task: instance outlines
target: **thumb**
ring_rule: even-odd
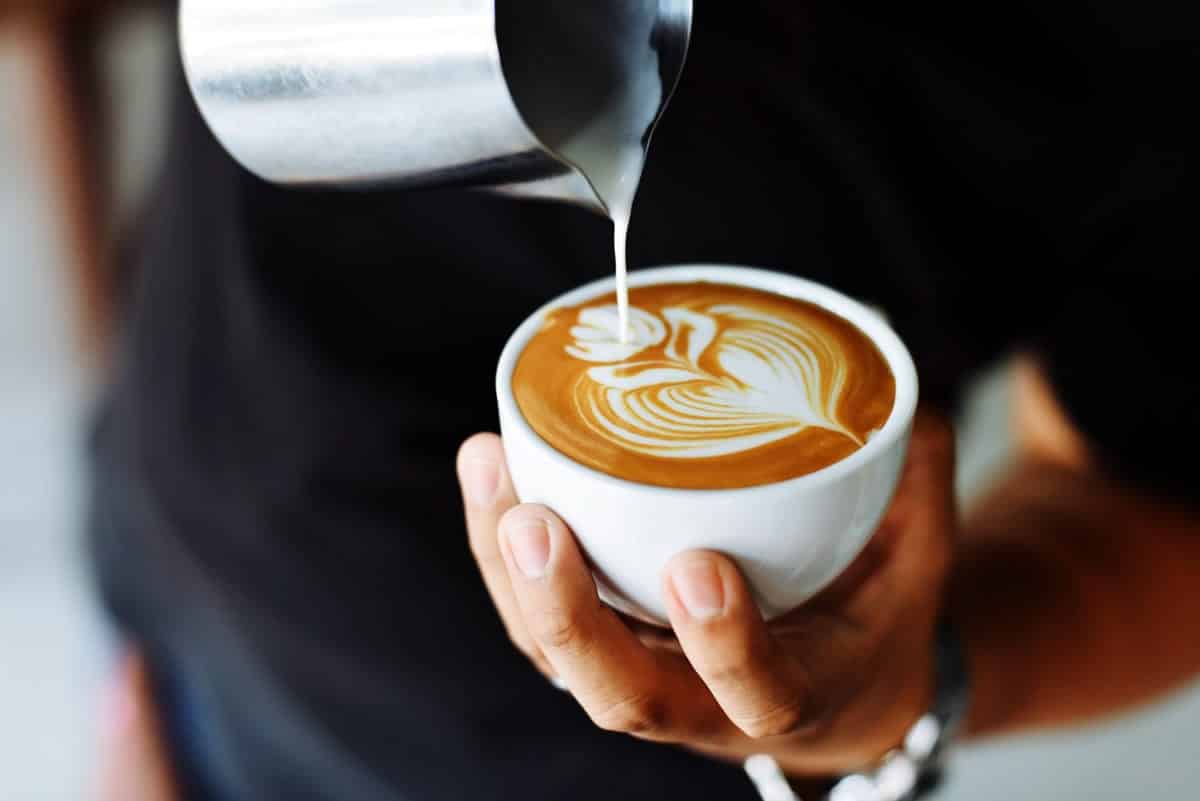
[[[154,709],[149,672],[143,659],[135,654],[125,658],[115,677],[110,693],[107,715],[107,729],[102,747],[98,801],[177,801],[178,795],[171,772],[166,748],[161,736],[158,719]]]

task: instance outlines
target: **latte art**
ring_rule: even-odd
[[[837,420],[836,409],[847,373],[845,358],[835,341],[773,315],[734,305],[718,305],[697,310],[680,307],[664,307],[659,318],[635,307],[631,311],[639,326],[629,345],[609,345],[619,333],[615,306],[581,310],[580,324],[571,330],[578,343],[565,349],[571,356],[588,361],[621,361],[618,365],[594,366],[580,377],[575,392],[576,413],[596,434],[634,452],[663,457],[700,458],[729,455],[781,440],[812,426],[843,434],[861,446],[862,440]],[[638,359],[639,352],[667,341],[662,356]]]
[[[582,463],[631,480],[681,487],[749,486],[812,472],[855,452],[886,421],[894,400],[894,381],[881,355],[858,329],[817,306],[755,290],[709,284],[689,284],[639,288],[633,292],[626,339],[622,341],[619,309],[610,299],[552,313],[519,362],[513,380],[519,406],[534,429],[553,446]]]

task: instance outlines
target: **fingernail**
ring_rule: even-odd
[[[469,501],[472,505],[481,507],[490,505],[495,497],[498,489],[500,474],[499,465],[495,462],[481,459],[468,461],[463,466],[463,481],[464,491]]]
[[[709,560],[698,560],[679,565],[673,569],[671,579],[675,594],[693,619],[702,621],[714,618],[724,610],[724,594],[722,581],[716,568]]]
[[[529,579],[539,579],[545,574],[550,554],[550,542],[547,524],[541,520],[530,520],[516,523],[507,528],[505,533],[513,559],[520,571]]]

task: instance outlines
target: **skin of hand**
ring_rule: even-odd
[[[854,564],[817,598],[770,624],[764,623],[734,562],[717,552],[697,551],[679,554],[664,570],[661,589],[670,612],[671,632],[630,622],[600,602],[586,558],[566,525],[548,507],[518,504],[506,470],[502,442],[493,434],[479,434],[462,445],[458,461],[471,549],[511,640],[541,671],[562,681],[597,727],[655,741],[673,743],[719,758],[735,760],[754,754],[770,754],[793,776],[820,776],[860,769],[899,744],[910,726],[927,710],[932,694],[932,644],[958,524],[953,491],[954,439],[948,424],[931,413],[918,413],[909,456],[897,494],[878,531]]]
[[[170,766],[155,708],[147,665],[138,654],[127,655],[114,677],[107,719],[107,731],[102,744],[97,801],[176,801],[179,797]]]

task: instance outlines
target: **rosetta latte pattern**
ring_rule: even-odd
[[[570,332],[574,342],[565,348],[569,357],[596,364],[580,376],[573,391],[576,413],[594,433],[620,447],[649,456],[698,459],[726,456],[787,439],[810,426],[841,434],[861,446],[863,441],[838,420],[837,411],[849,369],[846,356],[836,340],[763,311],[734,304],[715,304],[700,308],[664,307],[658,315],[633,307],[626,342],[620,341],[618,308],[614,305],[583,308]]]
[[[621,325],[616,296],[612,292],[577,305],[549,308],[513,368],[511,387],[523,417],[545,443],[581,465],[633,482],[682,489],[724,489],[769,484],[816,472],[856,453],[886,424],[895,402],[895,382],[886,359],[869,337],[849,321],[814,303],[749,287],[699,281],[631,287],[628,324]]]

